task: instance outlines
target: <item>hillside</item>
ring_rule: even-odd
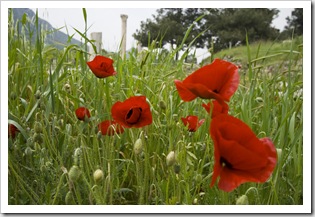
[[[73,38],[70,40],[68,35],[54,28],[53,27],[50,23],[45,20],[38,18],[38,22],[39,26],[43,28],[46,32],[50,33],[46,35],[45,42],[47,44],[54,45],[58,48],[60,49],[64,47],[63,45],[71,43],[72,44],[76,44],[80,46],[81,42]],[[28,19],[33,21],[34,22],[30,22],[30,32],[32,32],[36,33],[35,19],[35,15],[37,15],[31,9],[25,8],[14,8],[12,9],[13,13],[13,17],[15,24],[18,20],[21,21],[25,13]],[[32,40],[35,40],[36,36],[37,35],[33,34]],[[27,30],[29,28],[26,28],[26,32]],[[18,27],[21,29],[21,26]],[[30,34],[25,34],[28,35]]]
[[[303,38],[304,37],[300,36],[292,40],[276,41],[261,41],[250,43],[249,52],[250,50],[250,55],[252,62],[259,61],[264,61],[268,65],[276,64],[279,63],[279,64],[287,59],[291,52],[291,49],[293,55],[301,54],[303,47]],[[245,45],[234,47],[230,49],[225,49],[215,53],[212,58],[218,58],[225,59],[236,62],[241,65],[246,66],[248,62],[248,47]],[[211,56],[202,61],[201,65],[203,65],[211,63]]]

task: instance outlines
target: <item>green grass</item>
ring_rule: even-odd
[[[189,103],[182,102],[175,88],[174,79],[183,79],[200,66],[184,63],[184,57],[179,61],[174,61],[175,51],[168,54],[158,53],[153,45],[146,51],[139,53],[133,51],[128,59],[124,60],[117,54],[111,54],[118,76],[98,80],[86,66],[88,39],[82,47],[67,44],[64,50],[58,50],[43,43],[46,33],[41,31],[35,43],[28,40],[25,31],[27,23],[13,23],[11,18],[9,24],[9,97],[9,123],[17,123],[21,132],[16,139],[9,139],[9,177],[8,196],[9,204],[79,204],[203,204],[212,205],[235,204],[237,198],[244,194],[248,196],[249,204],[265,205],[272,204],[303,204],[303,148],[302,107],[303,99],[297,94],[303,88],[302,43],[301,38],[294,39],[290,44],[282,43],[264,42],[222,51],[215,54],[215,58],[227,58],[234,63],[243,65],[240,70],[241,84],[229,103],[230,114],[239,118],[248,124],[259,138],[270,136],[277,149],[282,149],[282,154],[270,179],[264,184],[245,183],[230,193],[225,193],[216,187],[209,188],[214,163],[213,144],[209,134],[209,122],[210,118],[201,106],[204,100],[197,99]],[[96,128],[97,124],[106,119],[111,119],[110,107],[117,101],[122,101],[133,95],[145,95],[150,105],[154,122],[149,126],[138,129],[126,129],[124,134],[111,137],[98,135]],[[207,120],[195,133],[188,133],[179,118],[194,115]],[[90,109],[92,117],[88,123],[78,121],[74,112],[78,106],[85,106]],[[168,167],[166,163],[166,157],[171,150],[176,152],[176,165]],[[133,150],[134,143],[140,138],[143,144],[143,152],[137,156]],[[93,173],[100,168],[104,173],[104,180],[98,183],[94,182]],[[69,171],[74,166],[78,167],[80,176],[75,181]],[[17,25],[22,26],[22,31],[18,31]],[[84,40],[85,34],[80,33]]]

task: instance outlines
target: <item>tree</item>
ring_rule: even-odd
[[[195,41],[194,46],[199,47],[204,47],[204,37],[200,36],[200,34],[202,27],[202,22],[200,18],[197,22],[196,20],[201,14],[201,10],[197,8],[189,8],[185,9],[179,8],[162,8],[157,10],[157,15],[153,15],[153,19],[147,19],[146,22],[141,22],[140,29],[135,31],[137,32],[133,34],[133,37],[144,45],[149,45],[153,40],[160,41],[162,46],[168,43],[172,49],[176,49],[180,46],[184,39],[186,32],[193,23],[194,25],[190,32],[183,45],[183,48],[187,47],[194,39]],[[176,55],[176,59],[179,57]]]
[[[237,44],[246,44],[246,34],[250,42],[260,40],[264,40],[272,38],[275,38],[279,31],[271,26],[272,21],[277,15],[279,11],[277,9],[259,8],[226,8],[213,11],[214,10],[209,11],[209,15],[204,18],[207,20],[205,25],[209,26],[211,30],[211,37],[216,36],[217,38],[214,51],[218,51],[224,48],[228,48],[230,45],[234,46]]]
[[[297,35],[302,35],[303,33],[303,8],[295,8],[292,12],[291,14],[291,18],[289,17],[286,18],[287,22],[288,25],[284,28],[287,30],[291,30],[294,29],[294,33]]]
[[[163,47],[168,42],[172,49],[177,48],[185,40],[182,48],[189,48],[188,45],[192,42],[196,48],[210,47],[213,43],[215,52],[220,50],[240,43],[245,45],[246,39],[246,34],[250,42],[260,40],[275,39],[279,31],[271,26],[272,21],[278,14],[279,10],[266,8],[226,8],[222,9],[214,8],[207,9],[193,8],[162,8],[157,10],[157,15],[153,15],[153,20],[149,19],[145,22],[141,22],[140,29],[132,36],[144,45],[149,44],[151,40],[158,39]],[[185,38],[185,34],[189,28],[190,34]]]

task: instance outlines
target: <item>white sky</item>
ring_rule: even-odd
[[[148,18],[152,18],[152,14],[156,14],[156,8],[114,8],[110,9],[108,8],[102,9],[86,8],[88,27],[88,36],[92,32],[102,32],[103,49],[111,51],[117,51],[118,49],[121,38],[121,21],[120,14],[128,14],[127,25],[127,50],[136,46],[136,42],[132,36],[132,34],[136,32],[136,29],[140,29],[140,23]],[[53,27],[58,28],[62,27],[66,25],[70,35],[74,33],[73,27],[84,33],[84,21],[82,9],[78,8],[38,8],[38,15],[49,22]],[[279,16],[274,21],[272,25],[281,30],[282,30],[286,24],[285,18],[291,15],[292,8],[287,8],[285,9],[280,9]],[[77,33],[73,38],[80,39],[80,37]],[[30,8],[35,12],[36,8]],[[62,31],[66,32],[65,27]]]

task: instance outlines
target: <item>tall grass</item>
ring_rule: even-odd
[[[124,61],[117,53],[111,54],[118,76],[98,80],[86,66],[88,55],[87,47],[93,42],[86,38],[87,27],[81,32],[77,30],[85,42],[82,46],[66,44],[64,50],[59,50],[44,43],[47,32],[39,27],[36,21],[37,32],[26,31],[29,27],[29,20],[14,22],[10,13],[9,24],[9,123],[15,123],[21,132],[16,139],[9,139],[9,204],[187,204],[235,204],[238,197],[245,194],[249,197],[249,204],[302,204],[303,159],[302,96],[302,42],[300,38],[294,39],[288,44],[266,42],[253,47],[250,43],[246,46],[215,54],[216,58],[225,58],[242,66],[239,72],[241,76],[241,84],[230,102],[231,114],[246,122],[260,138],[268,135],[282,152],[271,178],[264,184],[247,183],[243,184],[231,193],[226,193],[215,187],[209,188],[214,163],[213,144],[209,134],[209,118],[206,112],[201,106],[203,100],[199,99],[189,103],[182,102],[175,88],[174,79],[182,79],[199,67],[195,64],[185,63],[183,58],[174,62],[175,51],[168,53],[158,52],[159,45],[152,43],[147,50],[140,52],[133,50]],[[117,101],[122,101],[133,95],[145,95],[152,111],[153,124],[139,129],[126,129],[124,134],[112,136],[101,136],[96,129],[97,124],[106,119],[111,119],[111,106]],[[195,133],[188,132],[179,119],[188,115],[196,115],[207,120]],[[76,117],[74,111],[78,106],[84,106],[90,109],[92,117],[89,122],[80,122]],[[172,166],[167,166],[166,157],[170,151],[175,151],[176,163]],[[100,182],[94,181],[93,172],[100,168],[104,174],[104,179]],[[143,152],[139,154],[134,153],[134,144],[139,138],[143,144]],[[37,34],[36,42],[29,40],[28,34]],[[88,17],[83,9],[85,23]],[[280,49],[273,49],[280,46],[287,46]]]

